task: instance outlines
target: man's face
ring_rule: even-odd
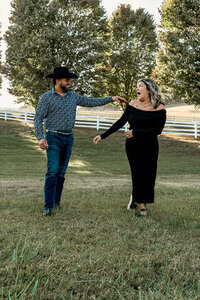
[[[70,81],[72,81],[68,78],[61,78],[63,79],[59,79],[58,84],[59,82],[59,87],[64,91],[62,92],[67,92],[68,91],[70,86]]]

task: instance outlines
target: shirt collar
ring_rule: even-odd
[[[51,91],[52,91],[52,94],[55,94],[56,92],[54,86]]]
[[[52,93],[53,94],[57,94],[58,95],[54,87],[53,87],[51,91]],[[66,96],[68,92],[64,94],[64,98]]]

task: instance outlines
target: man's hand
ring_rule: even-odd
[[[116,101],[120,103],[121,102],[126,103],[127,101],[127,100],[119,96],[113,96],[112,99],[113,102]]]
[[[125,134],[127,138],[132,138],[133,136],[133,131],[131,130],[127,130],[129,131],[125,131],[124,134]]]
[[[41,149],[48,149],[48,144],[46,139],[42,139],[39,141],[39,145]]]
[[[95,137],[94,136],[93,143],[96,144],[101,140],[101,136],[99,135]]]

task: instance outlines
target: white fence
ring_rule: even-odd
[[[200,135],[200,122],[195,120],[193,121],[185,121],[167,120],[162,134],[177,135],[192,136],[197,139]],[[89,128],[93,128],[97,130],[103,129],[104,130],[108,129],[118,118],[105,117],[99,116],[87,116],[77,115],[75,125],[75,127]],[[21,121],[26,123],[33,122],[35,114],[30,112],[7,109],[0,109],[0,119],[7,120]],[[119,130],[128,130],[128,124],[127,124]]]

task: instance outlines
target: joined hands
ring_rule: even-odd
[[[121,103],[119,102],[123,103],[126,103],[128,101],[120,96],[113,96],[112,99],[113,102],[116,102]]]

